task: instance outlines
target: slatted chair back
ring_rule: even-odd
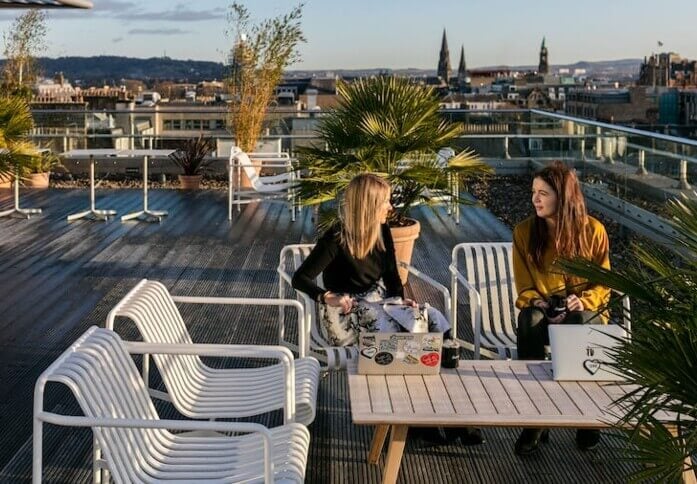
[[[318,310],[314,300],[305,294],[292,288],[292,276],[308,256],[316,244],[292,244],[282,247],[279,264],[277,270],[279,274],[279,298],[294,297],[304,306],[306,320],[306,326],[310,331],[310,336],[305,338],[309,345],[308,352],[332,370],[345,369],[349,362],[357,356],[356,347],[337,347],[330,344],[325,331],[318,323]],[[283,336],[282,343],[292,349],[297,351],[297,344],[287,340]],[[283,308],[279,308],[279,316],[282,328],[285,324],[285,312]],[[323,286],[321,273],[317,279],[317,285]]]
[[[111,331],[94,327],[88,331],[42,375],[43,380],[63,383],[71,389],[84,415],[89,418],[109,418],[121,420],[160,420],[134,363],[119,337]],[[119,427],[94,427],[93,432],[107,462],[112,476],[116,482],[136,482],[148,471],[145,457],[158,445],[158,440],[165,438],[166,430]]]
[[[516,324],[519,311],[515,306],[516,294],[512,258],[512,242],[480,242],[458,244],[453,248],[450,268],[451,274],[451,290],[452,302],[451,315],[452,321],[457,321],[458,300],[457,293],[459,283],[468,291],[465,298],[470,310],[470,319],[473,331],[475,358],[479,358],[482,346],[487,349],[495,351],[499,358],[517,358],[516,333]]]
[[[107,327],[113,328],[116,317],[127,317],[134,322],[146,342],[173,344],[189,344],[193,343],[185,323],[173,299],[166,287],[161,282],[143,279],[109,313]],[[204,395],[192,394],[192,388],[198,382],[205,380],[211,369],[196,355],[166,354],[156,354],[152,356],[162,377],[168,395],[163,395],[150,391],[155,395],[172,401],[179,412],[191,418],[202,418],[197,411],[199,397]],[[278,409],[279,401],[273,398],[259,398],[252,402],[238,402],[235,406],[230,399],[224,409],[221,404],[219,410],[227,419],[267,413]],[[242,374],[249,369],[242,368],[227,371],[238,373],[241,382],[245,381]],[[235,393],[234,381],[229,380],[229,391]],[[282,386],[283,380],[277,383]]]

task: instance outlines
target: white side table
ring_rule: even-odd
[[[67,218],[68,221],[72,221],[87,217],[94,220],[102,220],[106,221],[110,217],[116,216],[116,210],[102,209],[96,209],[95,194],[95,156],[117,156],[121,150],[109,149],[86,149],[82,150],[72,150],[61,154],[67,158],[79,159],[84,158],[89,159],[90,165],[90,207],[84,211],[69,215]]]
[[[148,162],[151,157],[166,157],[176,150],[164,150],[145,149],[141,150],[122,150],[118,156],[143,156],[143,209],[139,211],[128,214],[121,217],[122,222],[135,219],[150,222],[161,222],[162,218],[168,215],[167,211],[150,210],[148,206]]]

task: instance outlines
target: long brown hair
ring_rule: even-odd
[[[590,257],[590,242],[588,232],[586,228],[587,220],[587,213],[584,199],[579,182],[574,170],[570,169],[560,161],[555,161],[546,167],[535,173],[534,178],[538,178],[549,184],[557,196],[557,205],[555,231],[552,238],[557,258],[571,259],[577,257]],[[529,243],[533,262],[539,269],[543,269],[543,255],[550,241],[547,223],[541,217],[535,216]]]
[[[389,198],[390,186],[388,182],[376,175],[369,173],[363,173],[354,177],[349,183],[345,191],[339,213],[342,224],[341,233],[341,241],[348,249],[351,255],[359,259],[363,259],[374,249],[385,250],[381,229],[381,221],[377,218],[385,201]]]

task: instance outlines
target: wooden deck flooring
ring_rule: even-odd
[[[42,207],[45,213],[30,220],[0,218],[0,482],[27,482],[31,476],[31,423],[33,385],[40,372],[90,325],[103,325],[109,310],[137,281],[144,277],[163,281],[173,293],[184,295],[276,297],[277,289],[276,267],[280,249],[285,244],[313,240],[312,210],[304,210],[298,221],[292,222],[283,204],[267,203],[249,205],[230,223],[226,217],[225,193],[218,191],[182,192],[174,190],[151,190],[150,208],[169,210],[170,214],[161,224],[81,221],[66,223],[67,215],[87,207],[87,190],[50,190],[22,193],[22,206]],[[521,460],[511,452],[518,429],[486,429],[486,444],[470,448],[457,445],[433,446],[412,439],[408,442],[400,476],[400,482],[624,482],[632,466],[622,461],[610,438],[605,438],[598,450],[586,454],[575,449],[572,430],[554,431],[551,444],[531,458]],[[334,373],[323,378],[319,391],[318,416],[311,428],[312,443],[307,482],[378,482],[382,466],[369,466],[366,461],[372,430],[351,425],[346,374]],[[414,214],[422,223],[422,234],[416,246],[413,264],[447,286],[450,248],[458,242],[481,240],[510,240],[511,232],[483,208],[464,208],[458,226],[441,210],[417,209]],[[183,312],[196,342],[271,343],[276,333],[276,310],[185,307]],[[90,482],[90,432],[52,427],[45,435],[45,482]],[[115,208],[120,215],[138,209],[142,202],[139,190],[98,190],[98,208]],[[55,390],[47,400],[46,408],[68,412],[75,411],[75,403],[63,392]],[[11,205],[11,191],[0,189],[0,210]],[[461,337],[472,333],[461,321]],[[270,416],[261,421],[273,424],[279,416]],[[415,286],[412,290],[417,297],[427,294]],[[161,408],[163,415],[170,415],[173,409]]]

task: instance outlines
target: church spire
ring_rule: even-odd
[[[458,69],[458,84],[461,88],[466,84],[467,80],[467,70],[465,58],[464,44],[461,48],[461,52],[459,64]]]
[[[548,52],[546,46],[546,41],[545,37],[543,37],[541,46],[540,50],[539,59],[538,74],[548,74],[549,70],[548,56]]]
[[[441,47],[438,65],[437,75],[444,81],[446,85],[449,84],[449,79],[451,68],[448,46],[447,41],[446,32],[444,28]]]

